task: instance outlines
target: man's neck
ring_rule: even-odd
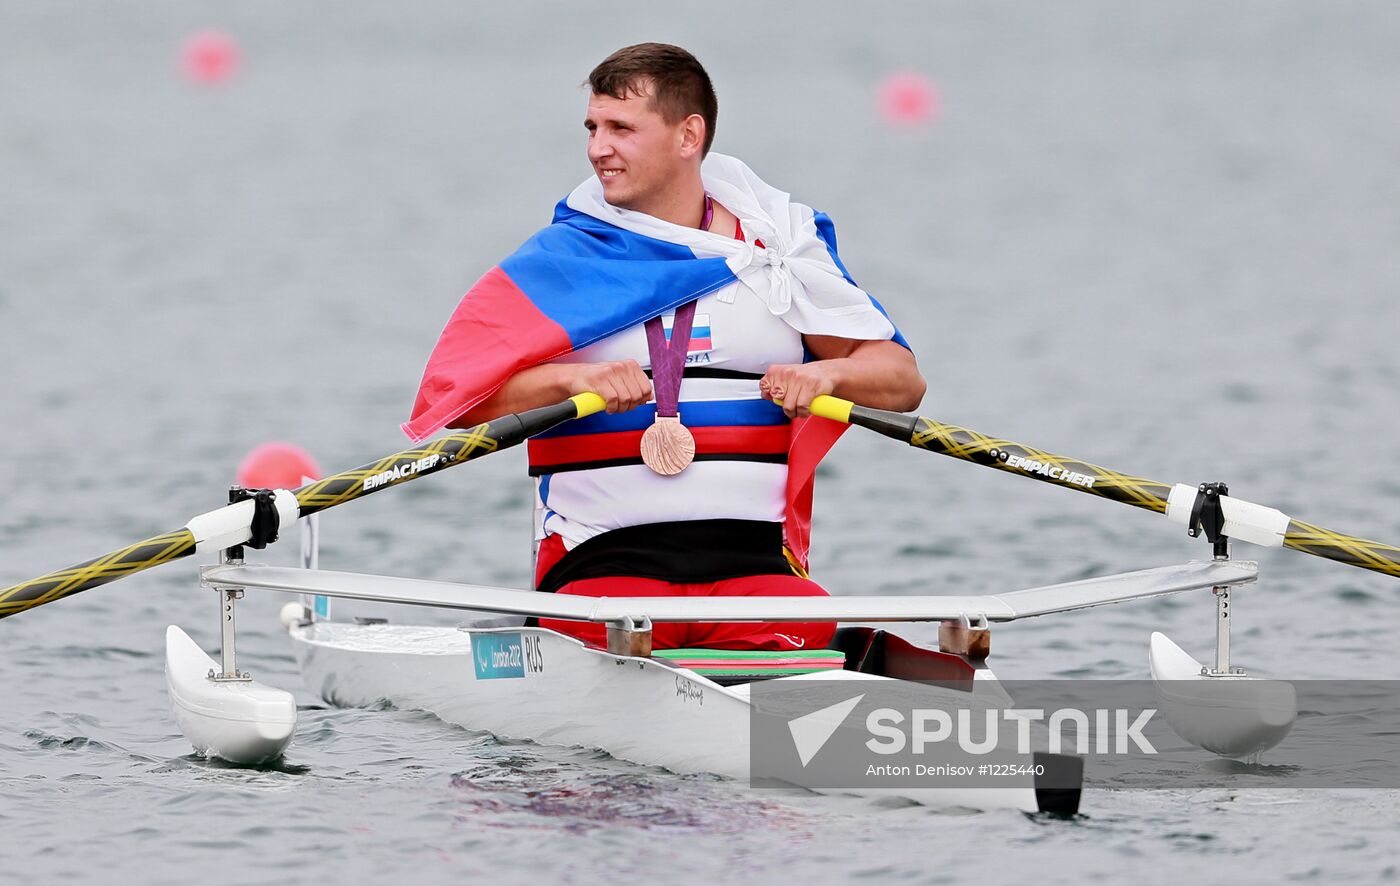
[[[676,225],[697,228],[701,226],[704,210],[705,191],[701,180],[698,175],[683,186],[672,189],[644,207],[636,207],[636,210]]]

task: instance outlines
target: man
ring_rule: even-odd
[[[530,469],[539,486],[537,589],[561,593],[616,596],[715,595],[825,595],[805,574],[812,472],[839,432],[831,422],[807,418],[813,398],[828,393],[881,409],[914,410],[926,389],[911,352],[877,304],[854,285],[837,256],[831,221],[765,184],[734,158],[710,154],[718,106],[707,72],[691,54],[676,46],[648,43],[619,49],[589,74],[591,94],[584,123],[594,175],[559,204],[553,223],[478,282],[462,301],[434,351],[407,432],[417,440],[443,426],[464,427],[592,390],[606,399],[606,412],[556,428],[529,442]],[[832,636],[831,624],[658,624],[654,646],[786,649],[822,647]],[[591,642],[602,642],[603,626],[541,622]]]

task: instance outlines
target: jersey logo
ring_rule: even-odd
[[[687,354],[692,355],[710,352],[713,348],[712,332],[709,315],[704,313],[696,313],[693,319],[691,338],[688,348]],[[665,337],[668,343],[671,339],[674,320],[674,315],[662,318]]]

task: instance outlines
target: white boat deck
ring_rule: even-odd
[[[378,602],[399,603],[549,618],[614,623],[647,618],[654,622],[717,621],[793,621],[904,622],[986,618],[989,622],[1001,622],[1212,587],[1232,587],[1257,580],[1257,564],[1250,561],[1197,561],[991,595],[779,597],[640,597],[632,598],[586,597],[409,578],[258,565],[215,565],[201,569],[202,582],[215,588],[259,588]]]

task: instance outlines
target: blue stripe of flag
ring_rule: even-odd
[[[499,266],[539,310],[562,327],[577,350],[647,318],[658,316],[737,280],[722,258],[697,259],[690,248],[632,233],[571,210],[562,202],[556,207],[554,223],[539,232]]]

